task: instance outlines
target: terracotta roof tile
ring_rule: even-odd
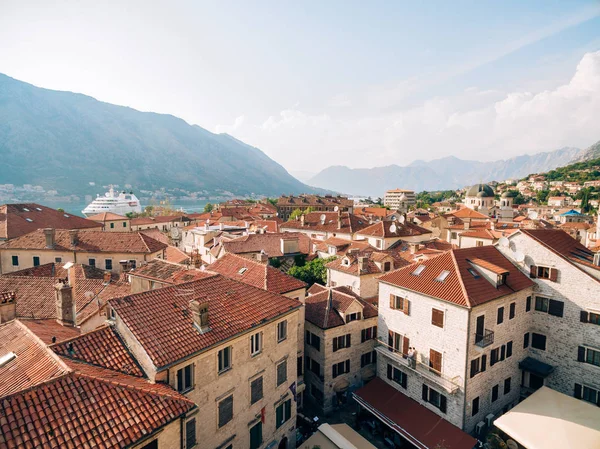
[[[369,221],[357,215],[351,214],[347,212],[343,212],[338,215],[338,212],[312,212],[304,215],[304,225],[303,227],[300,219],[286,222],[280,225],[280,229],[287,229],[307,231],[333,232],[345,234],[354,234],[369,226]],[[341,217],[341,227],[338,227],[338,217]],[[320,219],[324,217],[323,221]]]
[[[165,250],[165,257],[167,261],[176,263],[181,264],[188,262],[191,257],[184,252],[177,248],[173,246],[168,246]]]
[[[139,231],[141,233],[153,239],[166,245],[169,245],[170,243],[169,237],[165,233],[160,230],[156,228],[151,228],[153,229],[147,229]]]
[[[240,256],[233,254],[226,254],[206,268],[209,270],[218,273],[231,279],[273,292],[281,294],[300,289],[305,288],[306,284],[302,281],[284,273],[277,269],[269,265]]]
[[[298,239],[299,249],[299,253],[306,254],[310,254],[310,238],[304,234],[298,233],[267,233],[265,234],[250,234],[227,241],[221,242],[226,252],[237,254],[251,253],[264,251],[268,257],[281,257],[284,255],[281,250],[281,239]]]
[[[116,221],[129,220],[129,218],[125,216],[120,215],[110,212],[103,212],[105,213],[100,213],[86,218],[89,220],[105,223],[103,222],[112,221]]]
[[[228,279],[219,274],[205,279],[110,300],[110,305],[144,348],[155,365],[160,368],[186,358],[211,346],[248,330],[268,320],[274,319],[300,307],[299,302],[246,284]],[[210,331],[200,334],[194,326],[188,303],[193,299],[208,303]]]
[[[153,259],[147,263],[137,267],[130,275],[155,280],[174,285],[177,284],[205,278],[216,275],[214,273],[205,271],[184,265],[160,259]]]
[[[533,285],[533,281],[523,274],[493,246],[478,247],[452,250],[422,262],[416,263],[384,275],[379,278],[381,282],[385,282],[406,289],[414,291],[466,307],[473,307],[498,298],[529,287]],[[473,268],[469,261],[473,259],[480,259],[508,271],[506,284],[497,287],[480,275],[476,277],[468,270]],[[449,273],[442,282],[435,280],[445,271]],[[418,275],[415,270],[421,266],[425,267]]]
[[[117,232],[89,231],[80,230],[77,234],[77,241],[75,246],[71,245],[71,239],[69,230],[61,230],[57,229],[55,232],[55,242],[54,251],[76,251],[98,253],[104,252],[117,253],[153,253],[165,249],[166,245],[155,240],[139,232]],[[1,249],[25,249],[46,250],[46,240],[43,228],[8,241]]]
[[[54,338],[56,342],[58,342],[78,336],[81,332],[79,327],[64,326],[56,321],[56,319],[33,320],[31,319],[20,319],[20,322],[28,328],[39,338],[46,344],[52,344]]]
[[[464,218],[477,219],[486,220],[490,218],[488,216],[467,207],[454,211],[449,212],[446,216],[451,215],[458,218]]]
[[[23,203],[19,204],[10,204],[0,205],[0,240],[5,239],[12,239],[34,231],[41,228],[70,229],[90,229],[94,228],[99,229],[102,225],[94,221],[70,214],[65,213],[51,208],[34,203]]]
[[[378,313],[375,307],[352,293],[346,288],[339,287],[331,288],[326,287],[318,288],[319,292],[312,288],[313,293],[305,299],[305,319],[315,325],[323,329],[328,329],[346,324],[340,314],[347,310],[350,305],[357,302],[363,307],[363,318],[370,318],[377,317]]]
[[[431,234],[431,231],[408,222],[402,223],[395,221],[380,221],[365,228],[358,232],[358,235],[363,236],[370,236],[384,238],[397,238],[408,237]]]
[[[385,262],[390,262],[392,269],[398,269],[409,264],[407,261],[400,257],[387,252],[371,251],[362,251],[349,253],[328,263],[327,268],[348,273],[356,276],[374,274],[384,274]],[[365,268],[361,270],[359,260],[360,257],[365,257],[366,261]],[[376,262],[380,262],[381,268],[380,268]]]
[[[139,377],[144,377],[144,374],[136,361],[131,354],[123,341],[112,326],[103,326],[98,329],[52,345],[50,347],[55,353],[67,358],[81,361],[112,370]]]

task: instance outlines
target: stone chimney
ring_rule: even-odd
[[[305,218],[304,214],[301,214],[300,217],[301,226],[304,227],[305,223]]]
[[[342,228],[342,220],[341,213],[342,212],[338,211],[337,222],[337,228],[338,230]]]
[[[16,317],[16,295],[14,291],[0,293],[0,324],[5,322],[14,320]]]
[[[465,230],[469,230],[470,226],[470,223],[468,222],[464,222],[464,228]]]
[[[262,252],[256,254],[256,260],[261,263],[266,263],[268,260],[268,256],[266,253]]]
[[[194,325],[199,332],[202,333],[208,332],[210,329],[209,325],[208,304],[207,302],[201,302],[194,299],[189,302],[189,305]]]
[[[108,285],[111,281],[112,274],[110,273],[112,272],[105,272],[103,275],[103,281],[104,285]]]
[[[125,273],[128,269],[129,263],[127,260],[120,260],[119,263],[121,267],[121,271]]]
[[[74,294],[72,286],[59,281],[55,286],[56,317],[59,323],[65,326],[75,326],[76,320]]]
[[[78,240],[78,231],[76,230],[69,230],[70,244],[73,247],[77,246]]]
[[[368,258],[367,256],[359,256],[358,258],[359,270],[362,272],[367,270]]]
[[[45,245],[47,249],[53,249],[55,245],[55,230],[52,228],[46,228],[42,231],[44,232],[46,245]]]
[[[280,250],[281,250],[282,255],[300,253],[299,242],[299,237],[284,237],[280,239]]]

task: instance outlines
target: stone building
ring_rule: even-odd
[[[307,388],[306,399],[328,414],[337,404],[346,402],[349,392],[375,376],[375,368],[376,356],[374,350],[374,345],[377,332],[377,310],[370,304],[356,296],[343,287],[329,288],[314,284],[309,291],[310,295],[306,298],[305,313],[305,380]]]
[[[127,217],[123,216],[110,212],[105,212],[88,217],[88,219],[99,223],[102,225],[102,230],[110,232],[127,232],[131,231],[131,220]]]
[[[356,240],[366,239],[370,245],[381,250],[386,250],[401,240],[410,243],[420,243],[431,239],[432,235],[431,231],[404,220],[404,216],[400,221],[395,220],[381,221],[373,224],[357,232],[356,236]]]
[[[490,210],[495,206],[495,193],[492,187],[487,184],[476,184],[468,189],[465,196],[464,205],[468,208],[479,212],[485,215],[490,215]]]
[[[348,212],[352,214],[354,202],[346,197],[327,195],[323,196],[311,195],[287,196],[284,195],[277,199],[277,216],[285,221],[288,220],[293,211],[298,210],[305,212],[309,210],[317,212]]]
[[[292,448],[295,443],[297,368],[297,336],[300,302],[217,275],[205,279],[110,300],[109,305],[111,321],[150,381],[166,383],[199,406],[195,421],[195,434],[202,447],[235,449],[269,447]]]
[[[288,221],[280,225],[281,232],[296,232],[304,234],[312,239],[321,240],[325,240],[334,237],[346,240],[355,240],[358,233],[371,224],[368,220],[360,216],[347,212],[336,211],[338,212],[310,212],[300,216],[295,220]]]

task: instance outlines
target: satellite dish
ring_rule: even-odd
[[[338,206],[335,206],[334,209],[335,212],[338,212],[339,208]]]
[[[90,291],[86,291],[88,292],[85,292],[84,297],[85,295],[86,299],[90,300],[91,299],[95,296],[94,292]]]
[[[398,218],[398,222],[400,223],[404,223],[405,221],[405,217],[402,215],[401,214]]]
[[[508,247],[510,242],[509,242],[508,238],[504,237],[501,237],[498,242],[501,247],[507,248]]]
[[[180,237],[181,232],[179,228],[177,227],[173,227],[170,232],[173,239],[176,239]]]
[[[321,224],[322,223],[324,223],[326,219],[326,215],[325,214],[321,214],[320,217]]]
[[[519,449],[518,443],[511,439],[507,439],[509,440],[506,440],[506,445],[508,449]]]
[[[391,218],[391,221],[396,221],[397,219],[397,218],[394,214]]]
[[[537,211],[531,210],[533,211],[529,211],[527,217],[532,220],[536,220],[537,219],[539,215]]]
[[[397,226],[393,223],[392,223],[389,229],[391,233],[396,233],[397,231]]]
[[[524,261],[525,257],[525,255],[521,252],[517,251],[513,253],[513,256],[516,261],[520,263]]]

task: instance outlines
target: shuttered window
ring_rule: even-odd
[[[524,335],[523,344],[523,348],[528,348],[529,346],[529,337],[530,337],[529,333],[525,333]]]
[[[389,364],[387,366],[387,378],[393,381],[398,384],[405,389],[407,388],[407,377],[406,373]]]
[[[491,396],[491,402],[495,402],[498,398],[499,390],[499,385],[495,385],[494,387],[493,385]]]
[[[368,340],[375,339],[377,336],[377,326],[376,326],[361,330],[361,343],[362,343]]]
[[[513,342],[511,341],[506,344],[506,358],[508,358],[512,356],[513,344]]]
[[[189,391],[193,388],[193,364],[191,364],[177,371],[177,391],[181,393]]]
[[[185,430],[186,434],[185,448],[188,449],[194,447],[196,444],[196,421],[195,419],[191,419],[186,422]]]
[[[529,312],[531,309],[531,303],[532,297],[530,296],[529,295],[526,299],[526,312]]]
[[[478,414],[479,410],[479,397],[477,397],[473,399],[472,404],[472,416],[476,416]]]
[[[427,402],[438,408],[441,412],[446,413],[447,409],[447,400],[446,396],[440,393],[424,384],[422,386],[422,399]]]
[[[517,303],[513,302],[509,305],[509,320],[511,320],[515,317],[516,309],[516,304]]]
[[[226,347],[218,352],[218,367],[219,373],[223,372],[231,368],[231,359],[232,347]]]
[[[232,420],[233,416],[233,395],[231,395],[226,398],[220,401],[218,405],[218,426],[222,427]]]
[[[335,378],[340,375],[347,373],[350,371],[350,360],[346,360],[333,365],[332,368],[332,377]]]
[[[546,336],[541,334],[536,333],[532,333],[531,336],[531,344],[532,348],[543,350],[546,350]]]
[[[281,427],[284,423],[290,419],[291,415],[291,399],[288,400],[280,404],[276,409],[276,428]]]
[[[277,366],[277,386],[281,385],[283,383],[287,380],[287,360],[285,360],[278,365]]]
[[[351,334],[347,334],[342,336],[336,337],[333,340],[333,352],[335,352],[341,349],[350,347],[351,345]]]
[[[251,382],[251,404],[255,403],[263,397],[263,377],[261,376]]]
[[[497,325],[502,324],[504,317],[504,307],[499,307],[497,311]]]
[[[432,314],[431,323],[436,326],[442,328],[444,327],[444,312],[440,310],[436,309],[432,309]]]
[[[432,370],[437,373],[441,373],[442,369],[442,354],[439,352],[432,349],[430,349],[429,365]]]
[[[490,366],[492,366],[499,361],[499,348],[496,348],[492,350],[490,354]]]
[[[250,428],[250,449],[259,449],[262,444],[262,422],[258,421],[255,425]]]
[[[550,299],[549,302],[548,314],[559,317],[563,317],[564,309],[564,302],[552,299]]]
[[[505,395],[511,392],[511,378],[507,378],[504,382],[504,389],[503,394]]]
[[[314,348],[318,351],[320,351],[320,341],[321,341],[320,337],[314,334],[307,330],[306,333],[306,343]]]
[[[390,308],[396,310],[400,311],[407,315],[411,314],[410,313],[410,301],[407,299],[396,295],[390,294]]]

